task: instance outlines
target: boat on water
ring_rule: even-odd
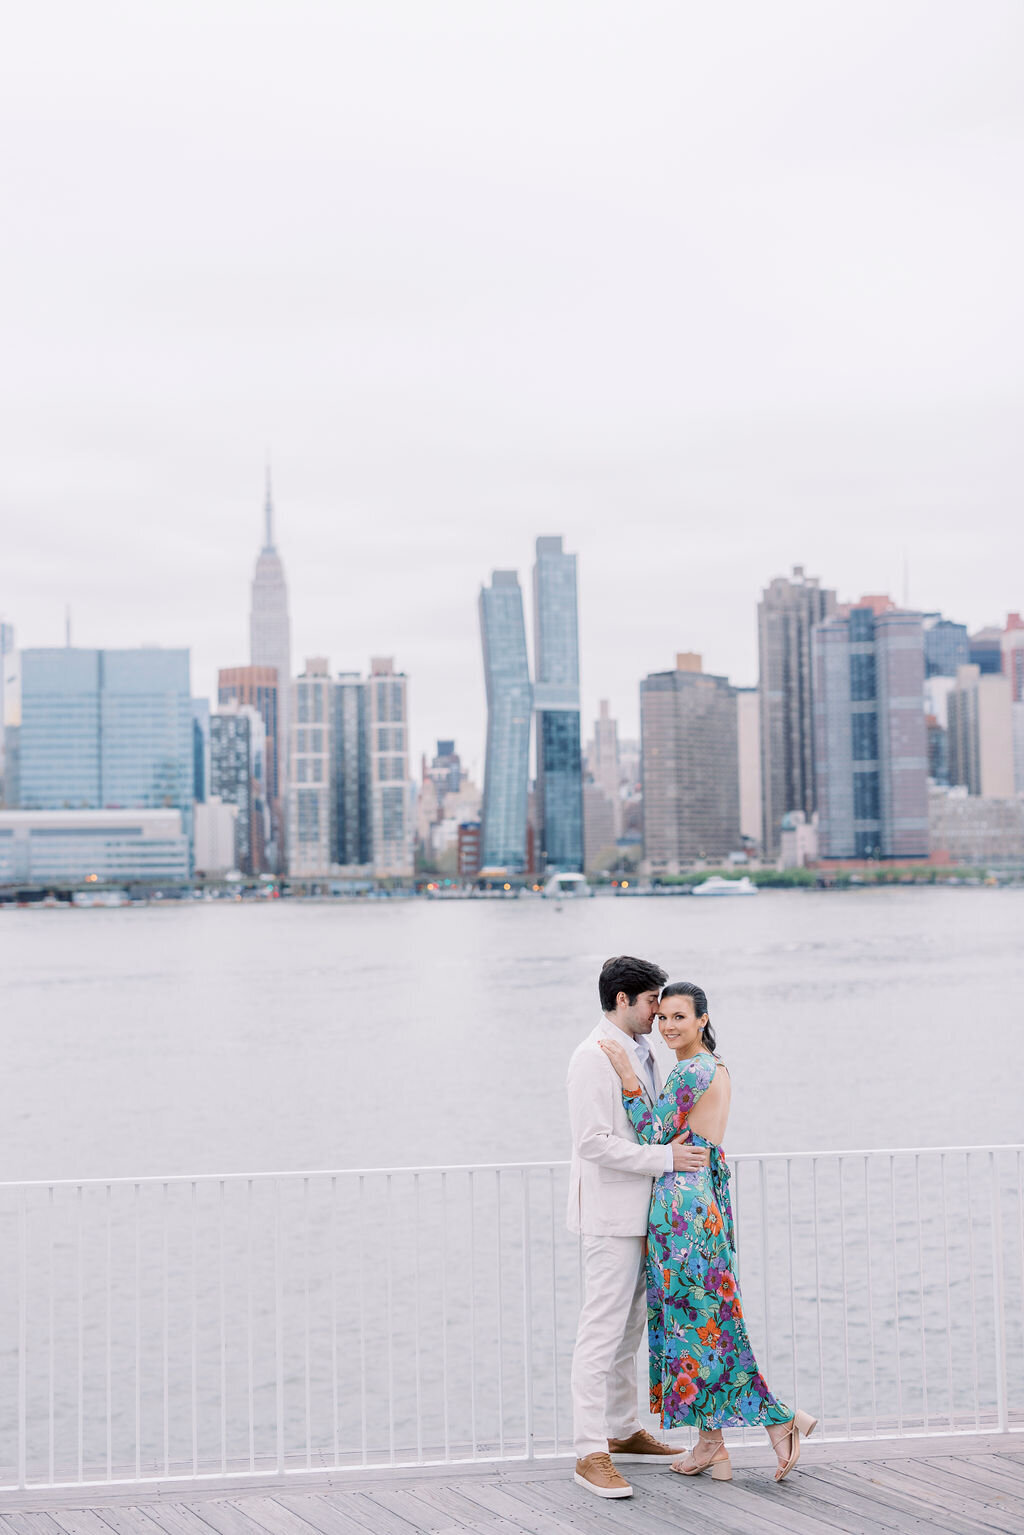
[[[758,889],[747,875],[736,880],[716,875],[710,877],[701,884],[695,887],[691,893],[695,896],[751,896],[759,894]]]
[[[543,887],[542,896],[546,899],[572,899],[590,897],[593,893],[584,875],[577,872],[557,872],[552,874]]]

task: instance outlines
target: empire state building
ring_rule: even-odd
[[[288,734],[291,632],[287,588],[283,564],[274,542],[273,507],[270,474],[267,470],[264,543],[258,557],[252,582],[250,624],[250,662],[252,666],[275,667],[277,672],[277,738],[275,755],[278,781],[276,798],[283,803],[288,760],[287,749]]]

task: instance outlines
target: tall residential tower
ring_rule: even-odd
[[[740,848],[740,795],[736,691],[726,678],[703,673],[701,656],[686,652],[677,656],[675,670],[649,675],[640,685],[642,745],[644,852],[651,871],[674,873],[700,859],[723,859]]]
[[[773,857],[778,853],[782,817],[789,811],[802,811],[809,819],[816,806],[814,707],[814,677],[812,663],[812,629],[835,611],[835,592],[821,588],[817,578],[807,577],[802,566],[796,566],[790,578],[772,579],[759,604],[760,715],[763,807],[762,830],[764,856]]]
[[[926,724],[922,703],[925,663],[923,626],[920,614],[895,610],[879,613],[864,605],[817,625],[814,634],[816,753],[820,853],[823,859],[925,857],[929,851]]]
[[[552,867],[563,871],[582,871],[584,863],[582,750],[581,746],[576,555],[565,553],[561,536],[537,538],[534,572],[535,677],[534,705],[537,718],[537,768],[536,781],[540,840],[538,868]]]
[[[516,571],[502,570],[493,572],[491,584],[480,589],[479,609],[487,704],[487,738],[480,860],[482,867],[522,871],[527,864],[527,811],[532,700],[521,589]]]

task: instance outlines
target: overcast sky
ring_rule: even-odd
[[[636,728],[638,679],[688,648],[740,684],[756,681],[756,599],[765,581],[800,562],[846,596],[902,588],[907,555],[910,599],[978,627],[1024,606],[1021,419],[1024,130],[1024,9],[1019,0],[697,0],[364,0],[178,0],[145,4],[43,3],[8,9],[0,65],[0,312],[0,607],[25,646],[61,643],[66,600],[80,645],[191,645],[195,692],[211,691],[217,666],[246,661],[249,582],[260,539],[264,453],[272,447],[281,550],[290,582],[295,658],[324,653],[338,670],[390,653],[411,674],[415,746],[449,733],[481,764],[484,710],[475,596],[493,567],[518,567],[527,590],[535,536],[562,533],[579,556],[585,722],[606,695],[628,734]]]

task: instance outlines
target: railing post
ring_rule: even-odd
[[[997,1425],[999,1432],[1008,1433],[1007,1361],[1004,1258],[999,1179],[999,1167],[996,1151],[989,1151],[989,1161],[991,1182],[994,1337]]]
[[[285,1467],[285,1422],[283,1336],[283,1291],[281,1227],[281,1199],[280,1180],[275,1177],[273,1189],[274,1214],[273,1219],[275,1301],[274,1306],[275,1374],[276,1457],[277,1472],[283,1475]]]
[[[27,1480],[27,1336],[28,1266],[27,1244],[28,1238],[27,1205],[28,1190],[22,1187],[18,1210],[18,1425],[17,1429],[18,1487],[24,1490]]]
[[[529,1173],[525,1167],[521,1172],[522,1196],[523,1303],[524,1392],[525,1398],[524,1429],[526,1458],[532,1460],[534,1456],[534,1399],[532,1343],[532,1277]]]

